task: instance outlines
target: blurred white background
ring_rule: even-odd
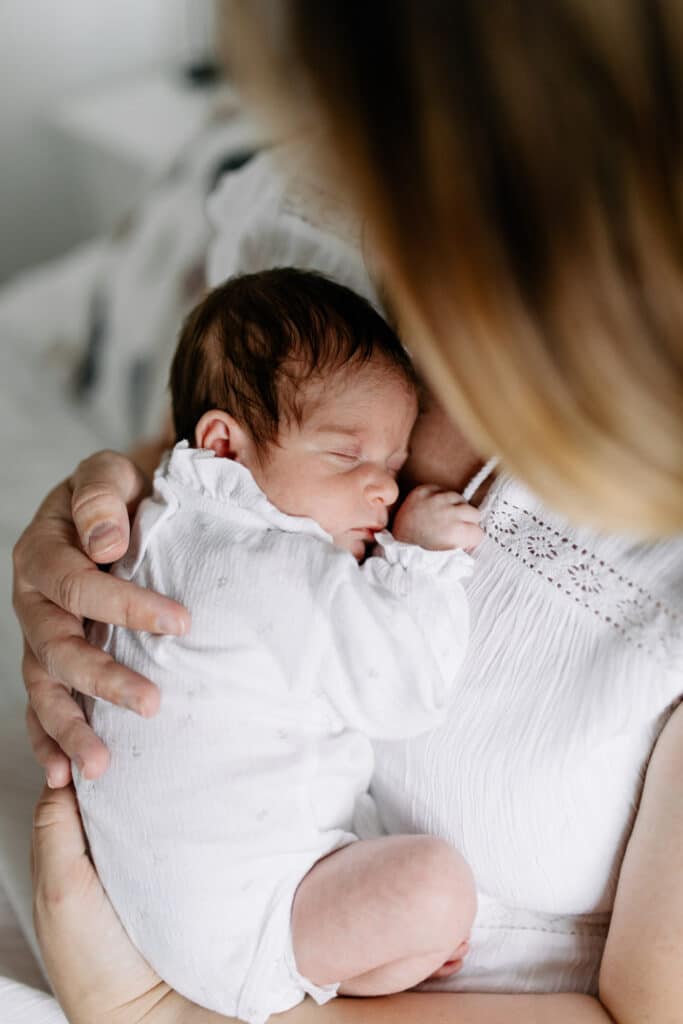
[[[0,282],[16,271],[52,257],[108,226],[128,192],[135,188],[135,174],[145,168],[132,166],[138,153],[108,153],[109,165],[119,156],[121,165],[109,182],[102,179],[92,152],[86,153],[84,147],[103,148],[108,138],[84,138],[97,127],[98,109],[87,105],[89,97],[105,96],[102,121],[118,119],[119,125],[102,124],[103,133],[126,131],[126,106],[113,110],[111,98],[119,91],[144,87],[147,107],[164,107],[156,119],[161,134],[165,117],[169,131],[183,129],[182,118],[189,123],[196,101],[189,88],[186,107],[169,109],[167,93],[160,94],[160,70],[177,75],[180,67],[204,58],[212,40],[212,0],[0,0]],[[93,199],[85,175],[99,176],[99,200]],[[159,134],[159,153],[177,140]]]

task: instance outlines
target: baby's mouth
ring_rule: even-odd
[[[360,538],[366,541],[374,541],[376,533],[380,531],[381,527],[371,528],[373,527],[361,527],[357,528],[353,528],[351,532],[359,535]]]

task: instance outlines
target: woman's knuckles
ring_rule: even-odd
[[[106,662],[99,665],[92,675],[88,691],[93,696],[115,704],[120,705],[126,702],[125,687],[121,670],[117,663],[107,658]]]
[[[94,565],[80,567],[68,570],[61,575],[56,586],[56,601],[60,607],[78,618],[82,618],[84,614],[84,602],[85,592],[91,573],[97,571]]]
[[[72,477],[73,497],[77,498],[90,488],[105,490],[125,504],[138,498],[144,489],[144,478],[138,467],[127,457],[112,450],[105,450],[94,455],[81,462]]]
[[[68,642],[61,636],[47,636],[36,643],[34,649],[36,659],[42,669],[44,674],[56,683],[63,684],[62,670],[65,650]],[[25,675],[28,688],[33,689],[43,684],[44,680],[35,669],[31,669],[27,679]]]
[[[28,539],[29,532],[32,528],[30,525],[22,534],[14,545],[12,552],[13,574],[13,603],[15,610],[18,614],[17,608],[23,594],[28,585],[27,568],[31,551],[31,545]]]
[[[119,513],[125,515],[126,507],[122,497],[115,487],[108,483],[100,481],[82,485],[74,489],[71,506],[73,515],[76,522],[92,526],[93,523],[108,517],[117,517]]]

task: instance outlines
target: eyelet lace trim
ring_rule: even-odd
[[[556,589],[618,632],[626,641],[661,661],[669,663],[683,660],[683,617],[644,588],[586,548],[581,546],[523,506],[500,497],[489,505],[486,516],[486,533],[489,538]]]

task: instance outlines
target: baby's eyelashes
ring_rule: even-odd
[[[340,462],[350,464],[358,462],[361,456],[357,453],[337,451],[332,451],[327,453],[329,455]]]
[[[365,461],[363,452],[361,451],[335,449],[325,452],[326,456],[330,457],[339,463],[350,466],[361,464]],[[386,462],[383,467],[385,471],[395,478],[400,472],[406,460],[404,457],[390,459]],[[378,467],[382,464],[378,463]]]

